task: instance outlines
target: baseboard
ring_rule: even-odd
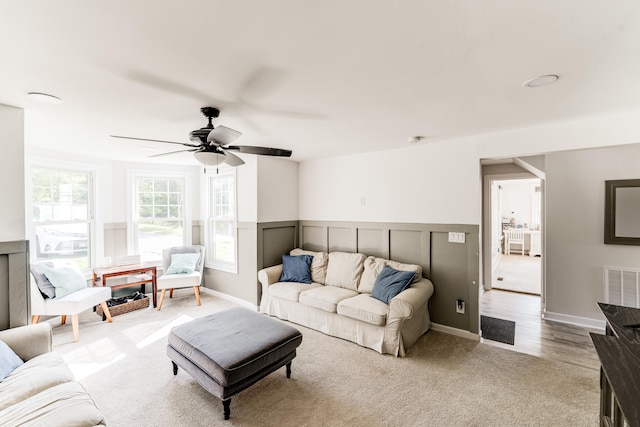
[[[247,301],[230,295],[201,286],[201,292],[207,293],[215,296],[235,303],[255,311],[259,311],[259,307]]]
[[[441,332],[449,334],[476,341],[480,341],[480,335],[467,331],[462,330],[448,326],[435,323],[432,323],[431,328],[435,331]]]
[[[606,325],[606,321],[583,317],[551,312],[547,311],[543,313],[542,318],[546,320],[574,325],[584,327],[604,330]]]

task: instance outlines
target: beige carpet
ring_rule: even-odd
[[[539,295],[541,291],[541,257],[532,257],[520,255],[502,255],[500,261],[493,272],[492,277],[492,288]]]
[[[406,358],[395,358],[301,327],[304,338],[292,366],[292,378],[286,379],[284,367],[231,399],[231,420],[224,422],[221,402],[206,392],[182,370],[175,377],[165,352],[167,331],[172,326],[234,305],[203,292],[201,307],[197,307],[192,293],[183,291],[166,301],[161,312],[149,308],[115,317],[112,325],[101,321],[94,312],[81,314],[80,343],[73,343],[70,325],[59,326],[59,319],[49,320],[54,326],[54,350],[61,353],[79,379],[105,413],[110,426],[449,426],[597,426],[599,400],[598,371],[538,358],[441,333],[430,331],[410,349]]]

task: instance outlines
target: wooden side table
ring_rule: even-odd
[[[152,266],[139,264],[133,264],[114,267],[100,268],[95,268],[93,271],[93,285],[109,286],[113,289],[117,289],[135,286],[142,286],[144,292],[144,286],[148,283],[152,283],[152,296],[154,309],[157,305],[157,293],[156,270],[156,266]],[[123,276],[133,275],[135,274],[148,274],[152,277],[149,279],[143,279],[131,281],[122,284],[108,285],[106,280],[109,278]]]

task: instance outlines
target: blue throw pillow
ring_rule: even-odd
[[[12,371],[24,363],[7,344],[0,340],[0,382],[4,380]]]
[[[279,282],[296,282],[308,284],[312,283],[310,268],[311,263],[313,260],[313,256],[307,255],[294,256],[284,255],[282,256],[283,266],[283,270]]]
[[[87,285],[86,280],[77,266],[69,264],[65,266],[45,269],[44,273],[56,290],[55,294],[57,299],[62,298],[75,292],[82,289],[86,289]]]
[[[408,271],[402,271],[396,270],[389,266],[385,266],[376,278],[371,296],[387,304],[397,295],[410,285],[416,273]]]

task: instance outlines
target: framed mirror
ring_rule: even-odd
[[[640,245],[640,179],[631,179],[629,180],[611,180],[605,181],[605,224],[604,243],[609,244],[632,245]]]

